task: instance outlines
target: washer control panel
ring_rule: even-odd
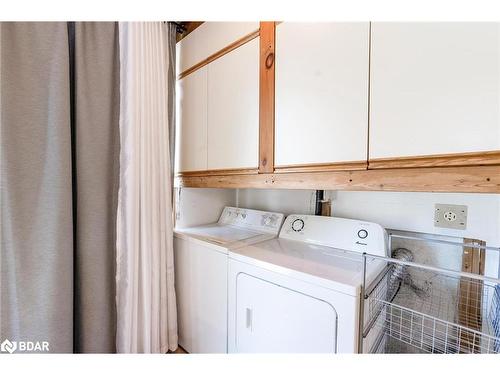
[[[318,244],[345,250],[384,256],[388,256],[387,243],[387,233],[381,226],[375,223],[342,218],[308,215],[289,215],[286,219],[278,237],[282,238]]]
[[[363,239],[367,238],[368,236],[368,231],[365,229],[360,229],[357,233],[358,238]]]
[[[219,223],[222,224],[235,225],[251,229],[272,233],[278,233],[284,219],[284,215],[280,213],[268,212],[243,208],[229,207],[225,207],[219,219]]]
[[[304,220],[299,218],[298,218],[294,220],[291,225],[292,226],[292,230],[296,231],[294,232],[299,232],[303,230],[304,226]]]

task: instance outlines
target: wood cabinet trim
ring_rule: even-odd
[[[188,22],[180,22],[184,25],[185,29],[182,33],[178,33],[176,36],[176,43],[180,42],[183,39],[192,32],[204,23],[204,21],[190,21]]]
[[[368,160],[368,169],[381,169],[404,168],[442,167],[463,166],[486,165],[500,165],[500,151],[488,151],[484,152],[459,153],[451,154],[443,154],[408,157],[380,158]]]
[[[327,163],[315,164],[302,164],[294,165],[276,166],[274,173],[286,173],[309,172],[316,172],[339,171],[362,170],[366,170],[368,165],[366,161],[348,161],[346,162]]]
[[[249,42],[259,36],[260,30],[255,31],[246,35],[225,47],[209,56],[203,60],[197,63],[191,67],[185,70],[178,75],[177,79],[181,79],[208,64],[230,52],[239,47]]]
[[[275,116],[275,22],[260,22],[260,51],[259,84],[259,173],[272,173],[274,170],[274,150]]]
[[[472,329],[481,331],[482,327],[482,314],[481,314],[484,295],[483,285],[482,282],[476,281],[472,282],[470,278],[461,278],[459,283],[458,304],[458,323],[464,326]],[[462,257],[462,271],[479,275],[484,275],[485,259],[485,250],[472,247],[471,245],[475,245],[486,246],[486,242],[478,239],[474,239],[464,238],[464,245]],[[478,338],[470,332],[463,330],[460,336],[462,344],[459,349],[464,352],[478,352]]]
[[[474,166],[467,167],[406,168],[400,169],[376,170],[314,172],[285,173],[207,176],[178,177],[175,182],[178,187],[218,188],[247,188],[314,189],[360,191],[389,191],[412,192],[441,192],[500,193],[500,166]]]
[[[372,70],[371,66],[372,54],[372,22],[369,22],[368,41],[368,74],[367,97],[367,119],[366,117],[367,125],[367,138],[366,149],[367,151],[366,156],[368,160],[370,153],[370,122],[371,114],[370,116],[371,106],[371,92]]]
[[[185,171],[176,173],[176,177],[199,177],[222,176],[246,175],[254,175],[258,173],[258,169],[254,168],[240,168],[236,169],[221,169],[207,170],[189,171]]]
[[[248,168],[190,171],[177,173],[175,185],[190,187],[237,188],[333,189],[337,190],[380,191],[396,191],[500,193],[500,150],[493,151],[398,157],[318,164],[274,165],[275,149],[275,54],[276,26],[280,22],[260,22],[260,29],[246,35],[213,54],[179,74],[178,79],[183,78],[230,52],[260,36],[259,75],[259,153],[258,168]],[[369,54],[369,78],[371,74],[371,25],[370,23]],[[370,112],[368,112],[368,156],[370,151]],[[369,79],[368,96],[368,111],[370,111],[371,79]]]

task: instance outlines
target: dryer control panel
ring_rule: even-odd
[[[250,209],[231,207],[225,207],[219,219],[220,224],[236,225],[242,227],[276,234],[277,235],[283,222],[284,215],[280,213],[268,212]]]
[[[348,219],[332,217],[308,215],[294,215],[287,216],[279,236],[281,238],[317,244],[332,247],[339,249],[382,256],[388,256],[387,235],[385,229],[378,224],[370,222]]]

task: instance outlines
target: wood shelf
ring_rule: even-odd
[[[500,151],[485,151],[481,152],[458,153],[450,154],[443,154],[408,157],[378,158],[369,160],[369,169],[403,168],[434,167],[468,166],[487,165],[500,165]]]
[[[256,174],[245,174],[193,176],[178,176],[175,180],[175,187],[210,188],[239,188],[272,189],[314,189],[360,191],[389,191],[412,192],[451,192],[474,193],[500,193],[500,166],[471,166],[469,167],[450,167],[383,169],[348,171],[333,171],[311,172]]]
[[[278,166],[275,167],[274,173],[285,173],[308,172],[320,172],[341,171],[345,171],[364,170],[368,169],[368,163],[365,161],[351,161],[349,162],[326,163],[320,164],[304,164],[300,165]]]
[[[177,172],[176,177],[186,178],[187,177],[197,177],[220,176],[243,175],[254,175],[258,173],[258,168],[242,168],[238,169],[221,169],[205,170],[193,171]]]

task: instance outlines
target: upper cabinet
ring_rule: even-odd
[[[177,90],[177,101],[176,126],[177,130],[176,163],[177,171],[198,171],[207,169],[207,67],[205,66],[178,81]]]
[[[259,120],[259,38],[256,38],[216,60],[208,65],[208,170],[219,169],[258,168]]]
[[[259,130],[259,40],[258,35],[253,35],[260,28],[258,23],[216,23],[205,23],[190,34],[177,45],[178,58],[177,65],[181,77],[178,81],[177,140],[177,172],[201,172],[209,170],[256,170],[258,166]],[[241,38],[247,37],[250,32],[252,36],[240,43]]]
[[[500,48],[499,25],[491,23],[373,23],[371,50],[370,140],[369,159],[408,157],[443,154],[450,154],[496,150],[500,149]]]
[[[259,22],[205,22],[180,41],[176,46],[177,73],[181,73],[185,71],[208,58],[210,56],[222,50],[234,42],[259,29]]]
[[[289,166],[317,164],[344,164],[347,169],[366,169],[368,138],[369,27],[367,23],[280,23],[276,27],[275,126],[275,164],[277,168]]]
[[[368,23],[206,22],[177,43],[178,88],[177,169],[180,186],[213,187],[313,188],[349,190],[500,192],[500,23]]]

